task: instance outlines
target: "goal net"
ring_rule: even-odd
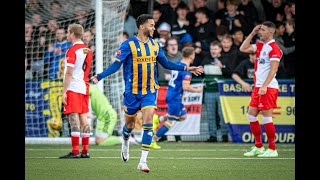
[[[122,41],[123,28],[125,13],[129,4],[129,0],[43,0],[35,1],[27,0],[25,4],[25,135],[26,139],[36,137],[68,137],[69,135],[67,118],[63,116],[62,109],[62,98],[63,78],[65,54],[67,50],[71,45],[66,39],[66,31],[69,24],[74,23],[78,23],[82,24],[85,30],[83,40],[93,52],[94,56],[90,77],[97,73],[101,72],[105,69],[112,63],[112,59],[120,45]],[[106,78],[98,83],[99,88],[107,97],[118,115],[118,125],[114,128],[118,130],[121,123],[120,120],[123,119],[123,113],[121,109],[123,86],[123,74],[122,67],[119,71]]]

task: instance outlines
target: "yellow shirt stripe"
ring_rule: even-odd
[[[156,56],[155,58],[154,53],[154,49],[152,44],[151,41],[148,41],[148,45],[150,53],[150,56],[154,57],[153,61],[150,64],[150,90],[151,92],[155,92],[154,85],[155,87],[154,72],[154,64]]]
[[[129,43],[131,50],[133,58],[133,75],[132,88],[132,92],[133,94],[137,94],[138,92],[138,71],[137,54],[137,49],[134,43],[134,41],[130,41]]]
[[[147,80],[148,76],[146,75],[148,74],[147,63],[145,62],[140,63],[142,64],[142,92],[143,96],[145,94],[147,94]],[[139,42],[139,44],[141,51],[141,56],[142,58],[147,57],[146,52],[146,50],[144,44],[141,42]]]

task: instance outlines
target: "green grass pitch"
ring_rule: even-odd
[[[156,179],[177,180],[195,179],[242,180],[249,180],[253,179],[264,180],[291,180],[295,179],[295,144],[277,144],[279,158],[252,158],[244,157],[243,153],[250,149],[253,144],[212,143],[196,142],[184,142],[180,143],[172,142],[158,142],[162,149],[150,149],[148,160],[148,165],[150,169],[150,173],[142,173],[136,169],[141,154],[140,145],[130,145],[130,160],[126,163],[121,160],[120,153],[121,145],[107,147],[103,147],[94,145],[89,146],[90,159],[58,159],[59,156],[67,154],[71,149],[71,145],[25,145],[25,180],[70,180],[113,180],[122,179],[126,180],[137,179],[148,179],[152,180]]]

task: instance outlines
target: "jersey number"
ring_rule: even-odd
[[[87,60],[86,62],[88,55],[87,57],[87,53],[86,56],[82,66],[83,71],[85,72],[87,68]]]
[[[171,78],[168,84],[168,85],[173,87],[174,89],[175,87],[176,86],[174,82],[177,78],[178,76],[178,71],[172,70],[171,73]]]

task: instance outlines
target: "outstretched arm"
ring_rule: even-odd
[[[187,71],[192,73],[196,75],[197,76],[203,73],[203,67],[201,66],[196,66],[198,67],[193,66],[189,67],[187,66],[179,65],[173,62],[168,60],[164,54],[164,53],[161,48],[157,57],[157,61],[165,68],[170,70]]]
[[[116,60],[110,65],[110,66],[101,73],[98,74],[93,76],[91,79],[92,79],[94,83],[97,83],[102,79],[114,73],[121,67],[122,64],[123,63]]]
[[[122,64],[126,59],[129,54],[131,54],[131,50],[128,44],[128,41],[124,41],[126,42],[123,42],[118,50],[114,59],[114,62],[105,70],[103,72],[96,75],[91,78],[92,79],[94,83],[98,83],[101,79],[106,77],[114,73],[120,68]]]

